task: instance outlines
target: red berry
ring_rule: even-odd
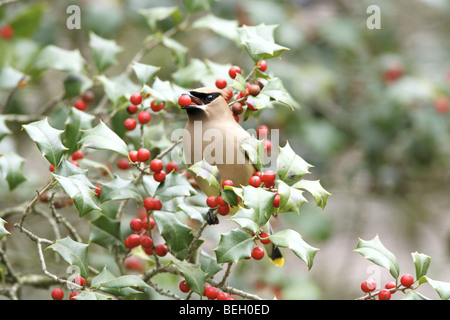
[[[256,176],[252,176],[249,180],[249,185],[250,185],[257,188],[258,187],[260,187],[262,182],[261,181],[260,177]]]
[[[152,248],[153,244],[153,241],[151,237],[147,235],[142,235],[140,241],[140,245],[144,248]]]
[[[138,114],[138,120],[141,124],[145,124],[149,122],[150,122],[151,118],[150,112],[149,114],[147,111],[143,111]]]
[[[227,203],[223,198],[221,195],[217,197],[218,206],[219,205],[226,205]]]
[[[264,254],[264,249],[263,249],[260,247],[255,247],[252,252],[251,255],[252,258],[256,260],[259,260],[263,258]]]
[[[252,111],[257,111],[258,109],[253,106],[253,105],[248,102],[245,104],[247,104],[247,108]]]
[[[138,231],[142,229],[143,225],[143,221],[142,220],[138,218],[135,218],[130,221],[130,229],[134,231]]]
[[[259,139],[262,139],[267,138],[267,137],[269,133],[269,128],[265,125],[260,125],[257,129],[257,135]]]
[[[135,119],[131,118],[127,118],[124,122],[124,125],[125,129],[130,131],[135,129],[137,124]]]
[[[143,248],[145,253],[148,255],[153,255],[153,248],[151,247],[145,247]]]
[[[75,283],[81,286],[87,285],[87,280],[82,277],[83,276],[78,275],[75,279]]]
[[[224,204],[226,205],[219,205],[218,208],[218,213],[223,216],[227,215],[228,213],[229,215],[230,209],[228,204]]]
[[[442,96],[437,98],[434,103],[436,111],[443,114],[448,112],[450,109],[450,99],[446,97]]]
[[[166,174],[168,174],[172,171],[178,171],[178,167],[176,163],[172,161],[169,161],[166,166]]]
[[[263,61],[260,61],[259,66],[260,71],[265,72],[267,68],[267,62],[265,60],[261,60]]]
[[[227,81],[223,78],[218,78],[215,82],[216,87],[219,89],[224,89],[227,85]]]
[[[75,297],[76,296],[81,293],[77,291],[73,291],[69,296],[69,300],[76,300]]]
[[[139,109],[138,106],[134,105],[131,105],[127,107],[127,112],[130,114],[135,114],[138,110]]]
[[[162,257],[166,255],[167,254],[169,250],[167,246],[168,245],[162,244],[160,244],[155,247],[155,252],[158,256]]]
[[[180,96],[178,100],[178,104],[182,107],[184,107],[188,106],[192,103],[191,99],[188,94],[184,94]]]
[[[140,162],[145,162],[149,160],[151,156],[151,154],[149,150],[145,148],[140,148],[137,153],[137,157]]]
[[[86,103],[90,103],[90,102],[94,101],[95,97],[95,94],[91,91],[87,91],[83,93],[81,97]]]
[[[150,169],[154,172],[161,172],[159,171],[163,170],[163,164],[162,160],[158,159],[153,159],[150,163]]]
[[[386,289],[383,289],[379,291],[378,295],[378,299],[381,300],[390,300],[391,296],[391,292],[390,291]]]
[[[132,94],[131,94],[130,98],[130,102],[134,105],[139,105],[142,101],[142,95],[139,93],[134,93]]]
[[[102,185],[98,184],[97,183],[96,188],[94,191],[97,197],[99,198],[101,194],[101,186]]]
[[[154,210],[161,210],[162,208],[162,203],[159,199],[155,199],[154,206]]]
[[[130,162],[138,162],[138,151],[134,150],[132,150],[131,152],[130,150],[128,157],[129,155],[129,159],[132,161]]]
[[[137,256],[133,255],[129,256],[124,259],[124,265],[127,269],[135,271],[141,273],[144,271],[144,264],[142,259]]]
[[[391,282],[387,282],[385,286],[385,289],[389,289],[388,290],[396,288],[396,283],[393,281],[389,281]],[[390,292],[392,293],[396,292],[394,291]]]
[[[59,288],[55,288],[52,292],[51,295],[53,300],[62,300],[64,296],[64,294],[63,290]]]
[[[5,26],[4,26],[0,29],[0,33],[1,37],[5,39],[9,39],[13,37],[14,33],[14,29],[11,26],[7,25]]]
[[[248,87],[248,93],[253,96],[257,96],[260,92],[261,88],[257,84],[253,84]]]
[[[222,184],[222,188],[224,188],[226,186],[234,186],[233,182],[231,181],[233,180],[227,179],[223,181]]]
[[[72,160],[76,160],[83,159],[84,157],[84,156],[81,150],[77,150],[79,151],[75,151],[71,156]]]
[[[79,163],[77,161],[73,160],[71,160],[70,163],[78,167],[79,167]]]
[[[77,99],[74,103],[74,107],[79,110],[84,111],[87,109],[87,103],[82,99]]]
[[[244,111],[243,106],[240,102],[236,102],[232,104],[231,109],[234,115],[238,115],[242,113]]]
[[[158,182],[163,182],[165,180],[166,174],[164,170],[160,170],[162,171],[153,174],[154,179]]]
[[[367,279],[361,283],[361,287],[362,291],[366,293],[371,292],[375,290],[377,286],[375,280],[371,279]]]
[[[124,242],[125,246],[129,249],[132,249],[140,245],[140,236],[137,234],[131,234],[126,238]]]
[[[260,242],[264,244],[269,244],[271,241],[267,238],[271,235],[268,233],[264,232],[259,235],[260,241]]]
[[[128,170],[130,168],[130,164],[128,159],[126,158],[120,158],[117,163],[117,167],[122,170]]]
[[[55,171],[55,167],[51,164],[49,164],[49,170],[50,172],[54,172]]]
[[[154,228],[156,224],[153,218],[151,217],[149,217],[148,224],[149,224],[151,229],[152,229]]]
[[[273,171],[269,170],[267,171],[265,171],[261,176],[261,178],[262,182],[267,183],[265,182],[271,183],[275,181],[276,175]]]
[[[267,151],[265,152],[269,152],[271,151],[271,147],[272,145],[270,140],[264,140],[263,142],[265,150]]]
[[[252,175],[255,176],[261,177],[262,173],[260,171],[257,171]]]
[[[211,300],[215,300],[217,297],[219,293],[219,289],[215,288],[217,287],[209,286],[211,287],[205,288],[205,294],[207,298]]]
[[[237,72],[238,73],[242,74],[242,72],[239,66],[232,66],[229,70],[229,76],[233,79],[237,78],[236,77]]]
[[[155,210],[155,204],[157,200],[151,197],[149,197],[144,200],[144,206],[146,209],[146,210],[150,211]]]
[[[158,104],[156,104],[156,101],[152,101],[150,107],[154,112],[158,112],[164,108],[164,103],[162,102]]]
[[[179,287],[180,291],[185,292],[183,293],[188,293],[190,291],[190,287],[186,284],[185,280],[184,280],[179,283]]]
[[[218,198],[215,196],[210,196],[206,199],[206,203],[209,207],[214,208],[218,206]]]
[[[224,292],[220,292],[217,296],[217,300],[227,300],[229,296],[228,295],[228,294]]]
[[[274,198],[273,205],[275,208],[279,208],[280,204],[280,195],[277,193]]]
[[[414,278],[409,274],[405,274],[401,277],[400,281],[401,283],[404,287],[410,287],[414,282]]]

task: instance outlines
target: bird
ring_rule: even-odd
[[[246,186],[257,170],[247,157],[244,150],[239,146],[252,136],[235,120],[227,101],[227,93],[223,90],[210,87],[202,87],[184,93],[190,97],[190,104],[180,107],[187,112],[187,120],[183,136],[183,150],[186,163],[188,167],[200,161],[204,160],[212,166],[216,166],[219,172],[221,181],[228,179],[232,181],[235,186]],[[264,246],[269,257],[276,266],[284,265],[284,259],[279,248],[270,243]],[[202,191],[208,196],[219,196],[221,191],[213,187],[204,179],[194,174],[194,179]],[[209,224],[217,224],[218,220],[213,209],[209,209],[206,219]],[[261,228],[261,232],[273,233],[269,222]],[[239,207],[234,206],[230,208],[230,213],[234,214],[238,211]]]

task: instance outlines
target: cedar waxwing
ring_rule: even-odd
[[[188,166],[203,160],[217,167],[220,175],[219,183],[226,179],[231,179],[236,187],[248,185],[249,180],[257,170],[249,160],[244,151],[240,146],[247,139],[251,137],[236,121],[231,110],[228,105],[225,92],[215,88],[199,88],[188,93],[191,99],[191,104],[181,108],[187,111],[188,117],[183,138],[183,148],[186,162]],[[284,260],[278,247],[270,244],[265,246],[267,253],[273,263],[278,266],[283,265]],[[204,179],[194,176],[195,180],[202,191],[208,196],[218,196],[220,191],[210,186]],[[211,224],[219,223],[216,215],[218,209],[213,209],[208,212],[206,219]],[[262,228],[263,232],[273,233],[269,223]],[[230,213],[236,213],[239,207],[230,207]]]

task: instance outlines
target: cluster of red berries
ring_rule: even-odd
[[[247,96],[257,96],[260,92],[264,86],[260,81],[253,83],[246,83],[246,88],[244,91],[238,92],[235,98],[235,102],[231,105],[231,109],[233,113],[234,117],[237,122],[239,121],[239,115],[243,113],[245,109],[245,107],[252,111],[258,110],[251,104],[247,100]],[[234,95],[232,90],[226,86],[228,85],[226,78],[218,78],[215,82],[216,87],[226,92],[227,96],[227,101],[232,99]],[[228,74],[231,79],[235,79],[238,73],[242,75],[242,69],[238,66],[235,65],[229,68]],[[263,60],[257,63],[256,65],[260,71],[264,72],[267,68],[267,62]]]
[[[130,229],[134,232],[127,237],[124,242],[125,246],[130,250],[136,247],[141,246],[145,253],[149,255],[155,254],[161,257],[165,256],[169,251],[169,250],[166,244],[159,244],[155,246],[149,231],[155,227],[155,220],[147,213],[153,211],[162,209],[162,202],[158,199],[149,197],[144,200],[144,208],[141,208],[138,212],[138,216],[130,221]]]
[[[91,91],[87,91],[83,93],[80,98],[76,99],[73,104],[74,107],[79,110],[84,111],[87,109],[89,103],[91,103],[95,98],[95,94]]]
[[[205,288],[203,294],[203,296],[208,298],[210,300],[234,300],[228,293],[224,292],[219,292],[221,291],[217,288],[207,283],[205,283]],[[182,280],[179,284],[179,290],[185,293],[189,293],[191,290],[189,286],[187,284],[185,280]]]
[[[151,119],[151,114],[147,111],[145,109],[142,104],[143,100],[143,97],[141,93],[134,93],[130,96],[129,100],[131,104],[127,108],[127,112],[131,115],[135,114],[141,109],[137,116],[138,122],[143,125],[149,123]],[[133,117],[129,117],[124,121],[124,125],[125,129],[131,131],[135,129],[137,125],[137,121]],[[157,102],[153,100],[150,105],[150,109],[155,112],[161,111],[164,107],[164,102]],[[150,97],[147,93],[146,98]]]
[[[54,288],[51,294],[52,299],[55,300],[63,300],[64,296],[64,291],[60,288]],[[87,285],[88,281],[81,276],[79,274],[75,279],[75,283],[83,287]],[[69,296],[69,300],[75,300],[75,298],[74,297],[81,293],[77,291],[72,291]]]
[[[410,288],[414,282],[414,278],[409,274],[404,274],[400,279],[400,285],[398,285],[393,281],[387,282],[384,288],[380,290],[377,294],[378,296],[378,300],[390,300],[393,293],[395,293],[399,288],[402,289]],[[361,290],[366,293],[370,293],[376,290],[377,286],[375,280],[371,279],[367,279],[361,283]],[[403,288],[400,287],[403,286]]]
[[[275,183],[276,175],[272,170],[268,170],[263,172],[258,171],[254,173],[254,174],[249,180],[249,185],[250,185],[256,188],[264,186],[265,187],[269,189],[271,189],[275,187]],[[273,205],[275,208],[279,208],[280,202],[280,196],[277,192],[274,198]]]

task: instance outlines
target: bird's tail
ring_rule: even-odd
[[[284,259],[282,254],[279,248],[277,247],[271,242],[272,243],[266,244],[264,245],[266,252],[272,263],[276,265],[277,266],[283,266],[284,262]],[[269,222],[267,224],[262,227],[262,231],[267,233],[272,234],[273,232]]]

